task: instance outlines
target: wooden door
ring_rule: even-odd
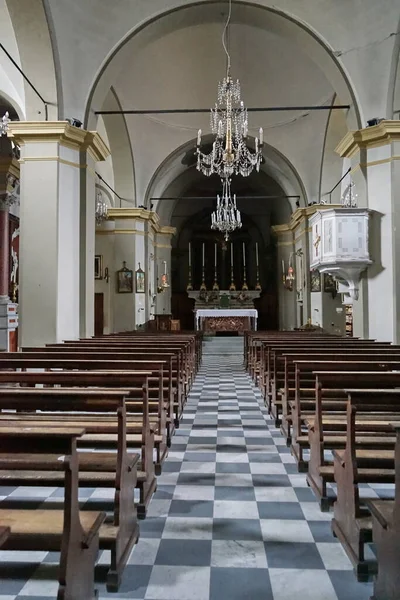
[[[94,321],[94,332],[95,336],[99,336],[103,335],[104,329],[104,293],[95,293]]]

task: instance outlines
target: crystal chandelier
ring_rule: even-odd
[[[232,200],[231,191],[231,180],[227,178],[223,180],[223,187],[222,198],[217,194],[217,205],[216,209],[211,216],[211,229],[215,230],[216,229],[224,233],[225,240],[228,240],[229,234],[236,229],[240,229],[242,227],[241,216],[240,212],[237,208],[236,201],[236,195],[234,195]]]
[[[99,190],[97,194],[96,201],[96,205],[95,214],[96,224],[99,225],[101,224],[107,219],[108,215],[107,208],[107,204],[103,200],[102,192]]]
[[[9,112],[7,111],[2,118],[0,124],[0,137],[4,136],[2,135],[7,135],[8,127],[9,122],[10,124]]]
[[[248,123],[247,111],[241,98],[241,92],[239,80],[233,81],[230,75],[230,56],[226,46],[225,35],[230,21],[232,6],[229,0],[229,12],[222,38],[223,47],[227,56],[227,74],[223,81],[218,84],[217,102],[214,109],[211,109],[211,131],[216,136],[211,153],[205,154],[200,150],[202,130],[198,131],[196,152],[197,156],[197,169],[207,176],[215,173],[223,179],[239,174],[245,177],[249,176],[255,167],[258,172],[262,158],[263,136],[263,128],[259,129],[259,137],[255,141],[255,153],[247,147]]]

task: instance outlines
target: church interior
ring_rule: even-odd
[[[0,0],[0,600],[60,600],[123,599],[160,600],[400,600],[400,236],[400,5],[398,0],[58,0]]]

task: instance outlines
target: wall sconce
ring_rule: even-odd
[[[157,275],[157,291],[158,293],[162,293],[165,289],[169,288],[170,286],[168,282],[167,269],[167,261],[163,260],[164,268],[164,272],[161,277],[161,285],[159,285],[159,279]],[[158,270],[158,265],[157,267],[157,272]]]
[[[105,280],[107,284],[109,281],[110,276],[109,275],[109,270],[107,266],[104,271],[104,280]]]

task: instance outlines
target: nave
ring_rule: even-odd
[[[156,600],[290,600],[303,597],[309,600],[368,600],[372,591],[372,584],[357,583],[352,567],[341,546],[332,536],[330,525],[331,514],[322,513],[306,483],[306,474],[300,474],[280,432],[269,419],[260,392],[253,385],[243,366],[243,338],[217,338],[204,341],[203,360],[190,394],[180,426],[176,433],[146,519],[140,523],[141,537],[130,558],[118,593],[108,594],[102,579],[102,565],[110,563],[106,551],[101,552],[96,572],[96,583],[100,598]],[[2,551],[0,555],[0,600],[38,600],[56,597],[58,555],[43,552],[27,553]],[[3,488],[0,497],[4,501],[9,496],[28,506],[55,503],[62,498],[62,490],[54,488]],[[111,489],[79,489],[82,503],[92,502],[97,510],[110,510]]]

